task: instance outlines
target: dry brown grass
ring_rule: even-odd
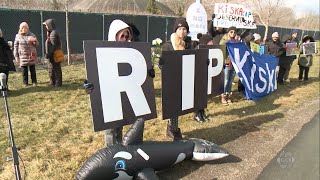
[[[88,96],[82,88],[82,81],[85,77],[84,63],[63,67],[64,83],[63,87],[57,88],[48,87],[48,72],[40,67],[37,71],[38,78],[40,83],[38,87],[23,88],[21,82],[22,78],[19,72],[10,74],[9,82],[11,91],[8,98],[16,144],[25,165],[25,170],[20,160],[20,167],[22,174],[27,171],[27,179],[51,180],[62,179],[72,179],[83,162],[98,149],[104,147],[103,132],[94,133],[91,120],[91,115]],[[280,86],[276,92],[257,102],[248,101],[238,93],[234,95],[236,102],[232,105],[227,107],[220,105],[218,97],[210,98],[206,111],[210,119],[208,123],[199,124],[193,120],[193,114],[184,115],[180,117],[180,126],[185,137],[195,137],[207,139],[221,145],[231,141],[249,132],[258,131],[261,126],[282,126],[276,120],[283,117],[283,112],[296,107],[302,102],[315,97],[319,99],[319,57],[315,57],[310,73],[310,80],[306,82],[297,82],[297,75],[298,68],[295,61],[290,76],[292,82],[284,86]],[[1,103],[0,122],[0,179],[14,179],[13,163],[4,161],[6,157],[11,155],[10,143],[8,138],[6,118],[3,103]],[[144,136],[146,140],[166,141],[171,139],[165,138],[166,121],[161,120],[161,116],[160,81],[160,75],[158,70],[155,83],[158,118],[146,122]]]

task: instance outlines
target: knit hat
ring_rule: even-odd
[[[237,28],[234,26],[232,26],[228,28],[227,32],[231,31],[232,30],[237,31]]]
[[[199,44],[207,45],[208,42],[214,39],[213,38],[211,35],[207,34],[205,34],[199,33],[198,35],[197,33],[197,37],[199,40]]]
[[[274,32],[272,35],[272,38],[276,38],[274,37],[279,38],[279,33],[278,32]]]
[[[298,31],[299,30],[295,29],[291,31],[293,32],[290,34],[298,33]]]
[[[253,34],[254,40],[254,41],[258,41],[261,40],[261,36],[259,34],[255,33]]]
[[[27,23],[26,22],[22,22],[19,26],[19,29],[22,29],[22,27],[27,27],[25,28],[29,29],[29,27]]]
[[[177,32],[175,31],[180,27],[185,27],[186,28],[188,33],[189,33],[189,26],[185,18],[177,18],[174,24],[173,28],[173,32]]]

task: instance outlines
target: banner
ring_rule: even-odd
[[[188,36],[190,36],[192,40],[198,40],[197,38],[197,34],[199,33],[206,34],[207,32],[207,14],[205,9],[201,3],[197,0],[196,2],[190,5],[187,11],[186,18],[186,20],[189,26],[189,30],[190,32]]]
[[[237,28],[251,29],[255,29],[257,28],[255,23],[254,22],[253,13],[248,9],[241,5],[235,4],[219,3],[215,3],[214,8],[215,19],[214,17],[213,22],[214,27],[218,27],[227,28],[234,26]]]
[[[304,43],[302,44],[303,50],[303,54],[306,55],[316,54],[316,43],[314,42],[310,42],[308,43]]]
[[[260,55],[256,53],[251,53],[248,47],[243,43],[227,43],[227,48],[234,68],[239,78],[244,86],[246,91],[247,99],[257,100],[271,93],[277,89],[277,79],[276,68],[278,64],[278,61],[276,57],[271,55],[266,54]]]
[[[144,118],[146,121],[157,117],[154,90],[153,79],[147,74],[148,70],[152,68],[151,61],[150,43],[119,42],[97,41],[84,41],[84,51],[87,76],[88,81],[94,85],[94,89],[90,94],[91,107],[94,129],[95,131],[99,131],[111,128],[120,127],[124,125],[131,124],[138,118]]]
[[[293,56],[299,54],[299,50],[298,46],[296,42],[292,43],[286,43],[286,56]]]

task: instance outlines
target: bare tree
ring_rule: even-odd
[[[257,17],[257,22],[264,25],[265,26],[265,30],[264,39],[265,41],[267,38],[268,32],[268,28],[270,24],[271,21],[279,17],[276,13],[277,10],[281,5],[283,1],[284,0],[252,0],[252,4],[253,12],[258,18]]]

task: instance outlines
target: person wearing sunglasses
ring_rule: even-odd
[[[232,84],[234,80],[236,74],[231,61],[229,55],[226,55],[227,58],[226,59],[224,71],[225,75],[224,86],[224,92],[225,93],[221,94],[221,102],[223,105],[227,105],[232,104],[231,98],[232,92]],[[250,29],[246,29],[240,36],[237,36],[237,28],[234,26],[230,26],[232,27],[229,27],[226,34],[221,39],[219,44],[221,45],[225,45],[229,42],[234,43],[234,42],[238,42],[240,41],[249,35]]]

